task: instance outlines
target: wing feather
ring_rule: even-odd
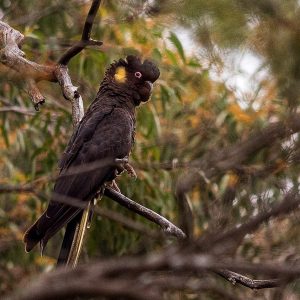
[[[68,175],[68,170],[72,167],[80,168],[84,169],[85,164],[93,163],[109,159],[122,158],[128,156],[131,149],[134,130],[134,122],[130,115],[126,110],[120,108],[110,107],[94,113],[89,113],[79,125],[76,131],[73,135],[63,155],[60,163],[61,171],[54,188],[55,200],[58,194],[63,197],[74,198],[87,202],[93,198],[100,187],[105,182],[114,179],[115,175],[115,165],[105,165],[95,169],[81,173],[72,174]],[[54,201],[53,196],[46,211],[29,230],[25,233],[24,240],[26,244],[26,250],[30,251],[40,240],[43,247],[45,246],[48,240],[67,223],[79,213],[82,209]]]

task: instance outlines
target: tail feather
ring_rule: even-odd
[[[25,233],[23,240],[25,244],[25,251],[28,252],[32,250],[40,241],[41,245],[42,252],[47,243],[50,238],[56,233],[67,223],[82,210],[81,209],[62,204],[60,204],[56,207],[57,211],[55,214],[50,204],[48,208],[41,216]],[[51,213],[48,212],[52,209]]]
[[[60,230],[63,226],[71,221],[71,220],[82,210],[75,207],[68,207],[67,209],[62,212],[61,213],[55,221],[52,226],[48,228],[43,237],[41,240],[41,246],[43,249],[46,245],[49,239]]]
[[[30,252],[35,246],[35,245],[39,243],[42,238],[42,236],[39,232],[37,227],[38,219],[33,225],[28,228],[24,235],[23,240],[25,244],[25,250],[26,252]]]
[[[67,264],[74,240],[77,228],[78,227],[81,220],[82,214],[83,213],[80,213],[68,223],[65,233],[61,248],[58,259],[57,260],[57,264],[58,266]]]

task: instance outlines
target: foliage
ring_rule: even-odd
[[[130,158],[138,173],[138,179],[134,181],[124,174],[118,181],[121,191],[126,195],[176,222],[178,213],[174,192],[178,176],[189,170],[181,167],[165,171],[163,163],[190,162],[204,158],[249,137],[254,132],[266,127],[269,122],[284,119],[291,110],[296,110],[299,102],[300,62],[299,2],[292,0],[284,1],[270,0],[258,1],[231,0],[189,1],[151,1],[149,8],[150,17],[138,12],[145,7],[144,1],[105,1],[100,11],[93,29],[93,36],[104,41],[104,47],[86,49],[72,60],[69,66],[72,79],[80,88],[86,107],[93,99],[108,63],[129,53],[137,53],[156,60],[161,70],[161,77],[155,87],[151,101],[138,109],[136,145]],[[10,79],[10,73],[4,66],[0,66],[1,91],[0,100],[2,107],[18,106],[26,109],[29,114],[0,111],[0,184],[34,184],[37,190],[49,196],[57,169],[57,162],[72,132],[70,105],[64,100],[58,87],[47,82],[39,84],[47,98],[41,110],[35,113],[21,82]],[[268,147],[254,153],[241,165],[206,182],[200,182],[189,195],[195,218],[195,236],[237,224],[280,199],[286,190],[299,185],[299,137],[297,133],[285,140],[274,142]],[[45,63],[57,60],[74,40],[79,39],[90,1],[34,1],[2,1],[0,8],[4,20],[27,36],[23,49],[31,60]],[[59,237],[50,242],[44,257],[40,257],[38,250],[28,254],[24,253],[22,242],[23,232],[45,208],[48,199],[31,193],[0,194],[0,292],[11,291],[20,280],[26,280],[33,274],[48,270],[54,266],[59,245]],[[299,250],[299,214],[295,213],[288,218],[269,222],[253,235],[247,236],[239,248],[233,250],[235,255],[255,262],[267,260],[293,260]],[[159,243],[123,228],[119,224],[100,217],[95,217],[85,245],[82,261],[87,261],[99,256],[108,256],[145,252],[162,247]],[[248,99],[241,99],[222,81],[211,76],[215,68],[222,72],[227,56],[241,50],[255,53],[260,59],[268,75],[258,82],[258,90]],[[146,221],[104,198],[99,205],[121,213],[155,228]],[[182,37],[187,30],[193,38],[191,44],[198,50],[191,51]],[[286,297],[299,291],[299,284],[286,291]],[[256,294],[256,299],[267,299],[268,293],[263,291]],[[248,296],[250,291],[238,290],[237,294]],[[207,295],[207,299],[216,299]]]

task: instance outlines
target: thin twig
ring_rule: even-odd
[[[247,234],[253,232],[258,229],[261,224],[275,217],[281,216],[295,211],[300,208],[300,196],[293,192],[289,192],[284,198],[281,202],[277,203],[267,210],[262,212],[246,221],[240,225],[219,234],[216,234],[212,237],[208,238],[205,242],[205,249],[209,249],[216,248],[216,249],[221,248],[220,251],[223,252],[225,248],[230,247],[235,242],[240,240]],[[203,243],[203,240],[199,240],[199,245]]]
[[[204,177],[209,180],[215,176],[234,169],[246,161],[253,154],[268,146],[278,140],[286,138],[300,131],[300,114],[295,114],[290,115],[285,121],[281,121],[269,124],[267,127],[261,130],[254,132],[250,137],[227,148],[219,150],[214,153],[209,153],[200,160],[194,161],[191,168],[181,176],[178,180],[176,188],[176,194],[187,193]]]
[[[45,102],[45,98],[41,93],[38,87],[37,88],[37,83],[32,79],[28,79],[26,83],[27,83],[27,92],[29,95],[31,99],[33,104],[36,111],[38,111],[40,106],[41,105]]]
[[[22,107],[16,106],[3,106],[5,107],[0,107],[0,112],[12,112],[20,114],[32,116],[35,115],[35,112],[32,110],[27,109]]]
[[[281,286],[284,282],[283,280],[278,279],[274,279],[254,280],[252,279],[243,275],[227,270],[220,270],[215,273],[223,277],[225,279],[229,281],[233,284],[237,283],[249,288],[254,289],[259,289],[272,288]]]
[[[93,0],[93,2],[86,18],[85,24],[83,30],[81,40],[73,45],[73,46],[66,51],[59,60],[58,63],[62,65],[67,65],[69,62],[71,58],[72,58],[83,50],[86,46],[90,45],[94,45],[101,46],[103,43],[100,41],[90,40],[91,32],[95,17],[101,4],[101,0]]]

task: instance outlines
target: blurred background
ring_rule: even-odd
[[[104,46],[87,48],[70,61],[69,68],[73,84],[78,86],[86,108],[94,98],[106,68],[114,61],[131,53],[155,60],[162,73],[155,87],[152,100],[138,109],[136,142],[130,160],[139,176],[135,181],[125,174],[117,180],[123,194],[161,214],[176,224],[180,213],[174,194],[178,177],[188,171],[193,161],[204,159],[227,147],[243,140],[274,122],[287,120],[289,113],[298,111],[300,99],[300,3],[295,0],[243,0],[129,1],[103,1],[93,27],[92,38],[104,41]],[[39,112],[35,112],[21,80],[13,80],[9,69],[0,64],[0,186],[11,185],[21,187],[34,186],[34,192],[0,193],[0,293],[9,293],[20,283],[24,283],[40,273],[53,269],[60,245],[62,234],[50,241],[42,258],[37,248],[29,254],[25,253],[22,239],[24,231],[43,211],[53,186],[53,179],[57,173],[57,163],[72,133],[71,105],[63,97],[57,84],[42,81],[38,84],[46,100]],[[280,200],[285,192],[299,185],[300,134],[296,133],[281,141],[275,140],[266,147],[253,153],[245,162],[234,169],[198,183],[188,196],[194,217],[193,233],[195,238],[238,224]],[[32,61],[47,64],[54,64],[69,46],[79,39],[91,1],[76,0],[56,1],[1,0],[0,5],[0,19],[27,36],[22,49]],[[299,261],[300,235],[300,214],[296,213],[267,222],[253,234],[246,236],[232,252],[233,257],[241,257],[251,262]],[[166,245],[162,242],[151,239],[100,216],[95,216],[81,255],[81,263],[101,257],[157,251]],[[239,297],[253,299],[299,299],[300,287],[298,280],[283,290],[263,290],[254,292],[246,288],[233,286],[220,278],[215,278],[223,288],[233,291]],[[157,227],[103,197],[99,205],[141,222],[153,230]],[[200,299],[192,294],[180,294],[178,299]],[[208,292],[201,299],[219,299]]]

